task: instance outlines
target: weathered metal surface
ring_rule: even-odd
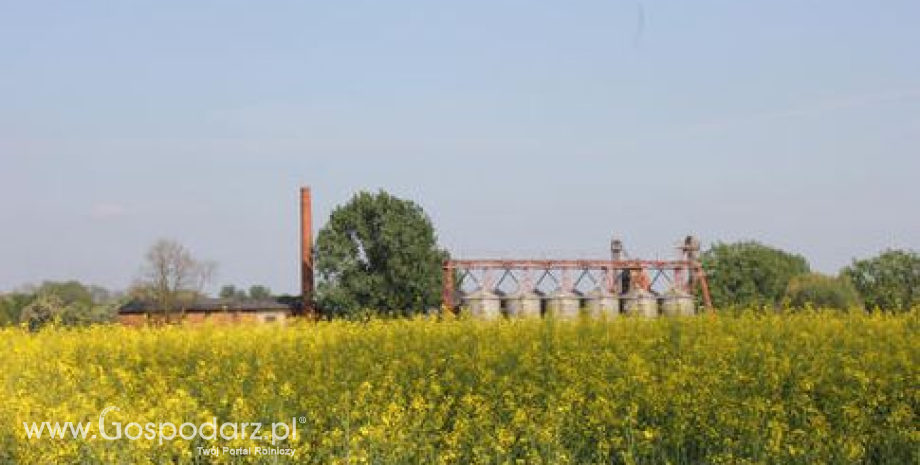
[[[447,260],[443,267],[444,276],[443,301],[446,308],[455,309],[456,300],[452,291],[463,286],[466,278],[472,279],[478,287],[489,280],[485,278],[491,273],[499,274],[499,283],[509,279],[522,283],[521,277],[538,276],[537,288],[544,279],[564,289],[572,289],[563,282],[572,274],[581,278],[589,277],[598,287],[605,287],[614,294],[637,286],[648,292],[666,285],[693,294],[698,289],[701,293],[703,303],[707,309],[712,309],[707,279],[699,258],[700,241],[688,235],[677,248],[680,254],[680,260],[643,260],[629,259],[620,241],[614,240],[611,244],[611,260],[522,259],[487,259]],[[657,313],[658,302],[647,302],[649,296],[640,296],[636,299],[646,308],[640,309],[646,314]],[[620,309],[625,310],[625,303],[631,300],[628,293],[621,295]],[[547,307],[553,299],[547,297]],[[656,296],[652,295],[651,300],[656,300]],[[562,282],[557,278],[562,275]],[[631,303],[633,307],[639,304]]]
[[[546,316],[549,317],[569,319],[578,317],[581,310],[581,296],[577,292],[564,290],[558,290],[547,297]]]
[[[640,288],[635,288],[621,296],[621,306],[623,310],[623,314],[629,316],[637,316],[649,318],[654,318],[658,316],[658,303],[657,296],[651,292]]]
[[[663,316],[690,316],[695,315],[695,303],[692,295],[679,289],[671,289],[659,297],[659,307],[660,311]]]
[[[585,308],[587,312],[591,317],[600,319],[607,318],[612,318],[618,316],[620,311],[620,304],[618,298],[604,287],[601,286],[588,293],[585,297]]]
[[[462,307],[468,310],[471,316],[482,319],[497,319],[501,317],[501,298],[498,293],[482,289],[480,289],[462,296]]]
[[[533,291],[521,291],[508,296],[505,300],[505,306],[506,314],[511,318],[539,318],[542,314],[543,298],[545,297],[540,293]]]

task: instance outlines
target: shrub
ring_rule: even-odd
[[[810,273],[805,275],[794,277],[787,288],[785,299],[790,307],[800,309],[808,306],[818,308],[847,309],[862,307],[859,294],[851,282],[845,277],[835,277],[817,273]]]

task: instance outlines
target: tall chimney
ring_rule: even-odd
[[[311,191],[309,187],[301,187],[301,284],[304,316],[315,316],[316,311],[314,299],[314,267],[312,250],[313,246],[312,232],[312,208]]]

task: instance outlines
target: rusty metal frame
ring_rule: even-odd
[[[536,285],[540,284],[548,276],[559,283],[552,271],[580,271],[579,283],[584,275],[593,271],[601,271],[606,278],[608,286],[613,285],[623,273],[632,271],[655,272],[654,284],[662,276],[673,284],[681,283],[685,272],[689,275],[687,281],[690,288],[685,290],[695,295],[698,286],[706,309],[711,311],[713,308],[707,278],[700,261],[691,259],[671,260],[571,260],[535,259],[468,259],[464,260],[449,260],[443,263],[443,282],[442,301],[445,309],[456,310],[454,299],[455,288],[458,283],[454,282],[455,273],[460,272],[461,280],[474,276],[473,269],[487,273],[499,269],[506,274],[515,271],[523,271],[528,272],[543,271]]]

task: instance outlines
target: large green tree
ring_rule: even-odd
[[[430,219],[417,204],[381,191],[377,193],[359,192],[347,204],[334,209],[328,224],[318,233],[316,242],[317,300],[321,311],[330,316],[347,316],[369,311],[387,315],[409,316],[439,304],[442,278],[442,265],[448,254],[438,247],[436,235]]]
[[[860,294],[867,308],[891,311],[904,311],[920,304],[920,255],[914,251],[888,250],[876,257],[863,260],[857,260],[844,270],[844,274],[853,282]]]
[[[714,305],[720,308],[735,306],[779,306],[790,282],[794,277],[808,273],[810,269],[804,257],[751,241],[733,243],[718,243],[714,245],[702,255],[702,261],[707,273]]]

